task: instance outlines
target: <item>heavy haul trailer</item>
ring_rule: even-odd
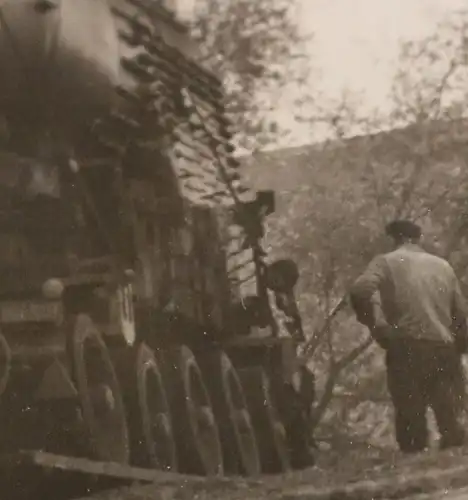
[[[263,217],[275,209],[272,192],[251,193],[241,182],[220,82],[192,60],[193,44],[176,16],[154,0],[5,0],[0,5],[0,243],[1,453],[31,450],[203,475],[227,473],[250,475],[287,470],[304,449],[298,398],[294,386],[295,346],[302,333],[293,290],[298,277],[295,264],[288,260],[269,262],[261,246]],[[255,336],[260,329],[267,337]]]

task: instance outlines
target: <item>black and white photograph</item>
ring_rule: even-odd
[[[468,500],[468,2],[459,0],[0,0],[0,500]]]

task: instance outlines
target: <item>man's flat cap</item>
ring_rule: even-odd
[[[389,223],[386,227],[386,234],[394,238],[400,238],[417,239],[421,237],[422,231],[420,227],[416,224],[408,220],[396,220]]]

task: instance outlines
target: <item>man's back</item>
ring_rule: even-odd
[[[358,298],[379,291],[382,309],[387,322],[393,327],[395,336],[408,336],[412,338],[446,342],[453,342],[453,316],[463,316],[464,312],[463,300],[454,271],[447,261],[424,251],[417,245],[407,244],[394,251],[378,257],[371,263],[367,271],[362,275],[353,288],[352,294]]]
[[[385,232],[393,241],[396,250],[375,258],[351,289],[351,303],[359,321],[369,327],[371,335],[385,351],[388,390],[393,403],[396,436],[401,452],[410,453],[422,451],[428,446],[429,438],[426,411],[428,406],[433,409],[441,439],[439,447],[444,448],[463,445],[465,441],[465,431],[460,418],[463,414],[465,386],[461,354],[468,352],[468,340],[464,301],[455,273],[447,261],[425,252],[418,244],[422,235],[421,228],[411,220],[395,220],[386,226]]]

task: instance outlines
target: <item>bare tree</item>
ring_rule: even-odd
[[[307,88],[310,83],[310,69],[307,45],[310,37],[301,33],[297,22],[300,3],[294,0],[226,0],[205,0],[200,2],[197,20],[194,29],[194,35],[201,43],[200,60],[212,70],[223,78],[228,94],[228,109],[236,128],[240,145],[250,151],[263,147],[289,131],[277,119],[276,109],[279,101],[286,92],[307,92]],[[291,108],[290,113],[294,116],[295,110]]]
[[[366,119],[359,110],[359,101],[346,94],[333,106],[319,109],[310,119],[311,126],[327,128],[329,140],[311,149],[308,158],[310,176],[301,182],[307,186],[290,196],[287,219],[278,218],[278,250],[295,256],[306,270],[301,286],[300,294],[309,340],[303,351],[304,360],[310,360],[319,372],[321,390],[314,414],[314,425],[320,422],[333,398],[337,387],[346,387],[355,392],[357,384],[365,392],[369,385],[362,380],[375,378],[373,359],[379,356],[379,349],[369,349],[373,344],[368,333],[354,322],[347,306],[346,294],[349,286],[373,256],[384,249],[381,233],[383,225],[394,217],[408,217],[421,223],[427,235],[430,249],[449,257],[458,269],[468,264],[468,252],[464,251],[461,244],[468,233],[468,205],[466,201],[468,186],[468,123],[465,116],[468,105],[468,15],[460,12],[454,21],[448,20],[432,35],[423,40],[403,44],[391,92],[392,109],[388,116]],[[357,130],[362,136],[352,137]]]

